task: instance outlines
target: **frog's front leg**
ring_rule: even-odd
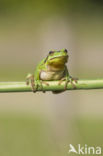
[[[68,89],[67,88],[68,83],[71,83],[74,89],[76,88],[75,83],[74,85],[73,80],[76,84],[78,79],[76,78],[71,77],[69,74],[67,67],[65,67],[65,77],[63,77],[59,82],[59,86],[64,80],[65,82],[64,90]]]
[[[67,88],[68,83],[70,82],[70,78],[68,70],[66,66],[65,65],[64,76],[64,77],[60,79],[59,84],[60,86],[62,82],[65,81],[64,90],[64,92]]]
[[[39,80],[35,80],[34,75],[32,74],[28,74],[26,78],[26,83],[28,86],[30,82],[31,83],[32,91],[35,92],[36,92],[39,86],[43,87],[41,85],[41,81]]]

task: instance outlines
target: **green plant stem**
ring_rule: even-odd
[[[80,79],[76,82],[78,83],[72,82],[74,83],[76,88],[75,89],[71,83],[68,83],[67,88],[67,90],[72,90],[87,89],[99,89],[103,88],[103,79],[85,80],[87,79],[82,80],[84,79]],[[28,92],[32,91],[31,85],[29,84],[30,85],[26,85],[26,82],[0,82],[0,92]],[[62,91],[64,90],[65,82],[64,80],[61,85],[58,85],[58,81],[45,81],[50,85],[47,85],[43,83],[43,90],[46,91]],[[38,91],[42,91],[42,88],[40,87],[39,86]]]

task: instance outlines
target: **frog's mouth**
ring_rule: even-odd
[[[59,64],[57,63],[64,64],[68,61],[68,55],[66,56],[62,56],[51,58],[49,61],[50,64],[53,63],[53,62]]]

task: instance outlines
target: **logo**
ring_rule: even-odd
[[[85,144],[84,146],[81,146],[79,143],[76,148],[71,144],[69,146],[69,151],[68,152],[69,154],[72,153],[83,155],[81,154],[85,155],[86,154],[95,155],[93,154],[101,155],[102,153],[102,148],[99,146],[95,147],[91,146],[91,147]]]

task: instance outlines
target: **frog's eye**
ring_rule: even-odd
[[[50,51],[49,53],[50,55],[54,53],[54,51]]]
[[[63,51],[67,53],[68,52],[66,48],[65,50]]]

